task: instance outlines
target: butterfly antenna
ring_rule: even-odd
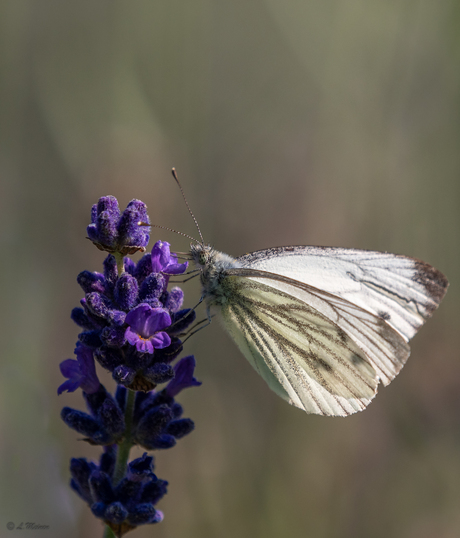
[[[172,174],[181,192],[183,198],[185,202],[187,208],[193,220],[194,221],[198,231],[201,239],[201,243],[204,244],[204,240],[199,226],[197,221],[190,207],[186,198],[182,187],[178,179],[178,177],[175,168],[172,168]]]
[[[159,225],[153,224],[148,223],[140,221],[138,224],[140,226],[147,226],[154,227],[170,231],[185,237],[199,244],[200,242],[194,238],[189,235],[182,232],[180,232],[171,228]]]

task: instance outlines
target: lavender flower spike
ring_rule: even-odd
[[[114,535],[120,538],[140,525],[160,523],[164,515],[156,506],[167,491],[167,482],[157,478],[153,471],[153,457],[146,454],[128,463],[130,450],[136,446],[149,450],[163,450],[173,448],[178,441],[192,432],[195,426],[192,419],[183,417],[183,406],[174,399],[185,388],[201,385],[193,376],[195,365],[193,356],[185,357],[174,366],[174,362],[183,350],[182,337],[195,320],[196,312],[182,307],[184,295],[179,287],[168,288],[170,276],[184,274],[189,263],[180,263],[167,242],[157,241],[150,253],[145,252],[149,239],[149,221],[145,203],[133,199],[122,213],[114,196],[104,196],[92,208],[91,223],[87,228],[88,238],[101,250],[109,253],[103,263],[103,272],[87,271],[80,272],[77,280],[84,293],[79,306],[73,309],[71,317],[79,328],[78,341],[75,351],[76,358],[62,361],[59,368],[66,379],[58,388],[58,394],[75,391],[80,387],[87,407],[87,412],[65,406],[61,413],[62,420],[90,445],[102,447],[104,451],[98,464],[80,457],[71,460],[71,486],[89,506],[94,516],[106,523],[104,538]],[[114,395],[107,391],[96,375],[95,360],[118,384]],[[139,251],[146,253],[137,263],[126,256]]]

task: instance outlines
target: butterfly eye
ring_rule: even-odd
[[[198,260],[200,265],[205,265],[207,263],[208,259],[208,257],[206,253],[202,252],[199,256],[199,260]]]

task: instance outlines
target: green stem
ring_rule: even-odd
[[[117,457],[113,477],[113,485],[116,486],[121,480],[125,476],[126,468],[132,443],[131,435],[132,431],[133,414],[136,392],[128,389],[125,408],[125,436],[122,442],[118,445],[117,452]],[[104,538],[113,538],[114,534],[110,528],[106,527],[104,535]]]
[[[117,458],[113,478],[113,483],[115,487],[118,484],[125,474],[129,453],[132,446],[132,441],[131,436],[133,413],[136,392],[128,389],[127,392],[127,397],[125,409],[125,436],[121,444],[118,445]]]
[[[117,252],[116,252],[113,254],[116,260],[117,266],[118,276],[120,276],[124,271],[124,259],[123,255]]]
[[[103,538],[116,538],[114,533],[113,532],[110,528],[111,527],[106,526]]]

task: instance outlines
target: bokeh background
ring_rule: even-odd
[[[198,235],[169,172],[175,165],[206,240],[233,256],[272,246],[295,244],[329,245],[390,251],[418,257],[440,268],[451,280],[451,289],[437,314],[412,342],[412,356],[400,376],[363,413],[342,420],[307,415],[277,398],[244,360],[217,322],[188,341],[186,352],[196,354],[202,387],[181,394],[186,413],[196,421],[196,431],[173,449],[156,455],[156,473],[170,482],[169,493],[159,506],[166,514],[163,524],[135,530],[131,536],[165,538],[305,538],[452,538],[460,536],[460,362],[459,358],[460,174],[460,4],[456,1],[282,0],[39,0],[4,0],[0,5],[0,198],[2,353],[0,368],[0,536],[11,536],[6,523],[32,522],[51,526],[40,534],[49,538],[103,535],[101,525],[68,486],[70,457],[98,457],[99,449],[88,446],[58,418],[62,405],[84,408],[79,393],[56,396],[56,388],[62,381],[57,364],[71,356],[78,331],[68,316],[82,295],[75,278],[82,269],[99,270],[104,256],[84,238],[91,206],[101,195],[114,194],[123,206],[134,197],[147,202],[152,221],[194,235]],[[187,239],[154,229],[152,239],[170,240],[176,250],[187,250]],[[200,297],[196,280],[186,287],[188,306]]]

